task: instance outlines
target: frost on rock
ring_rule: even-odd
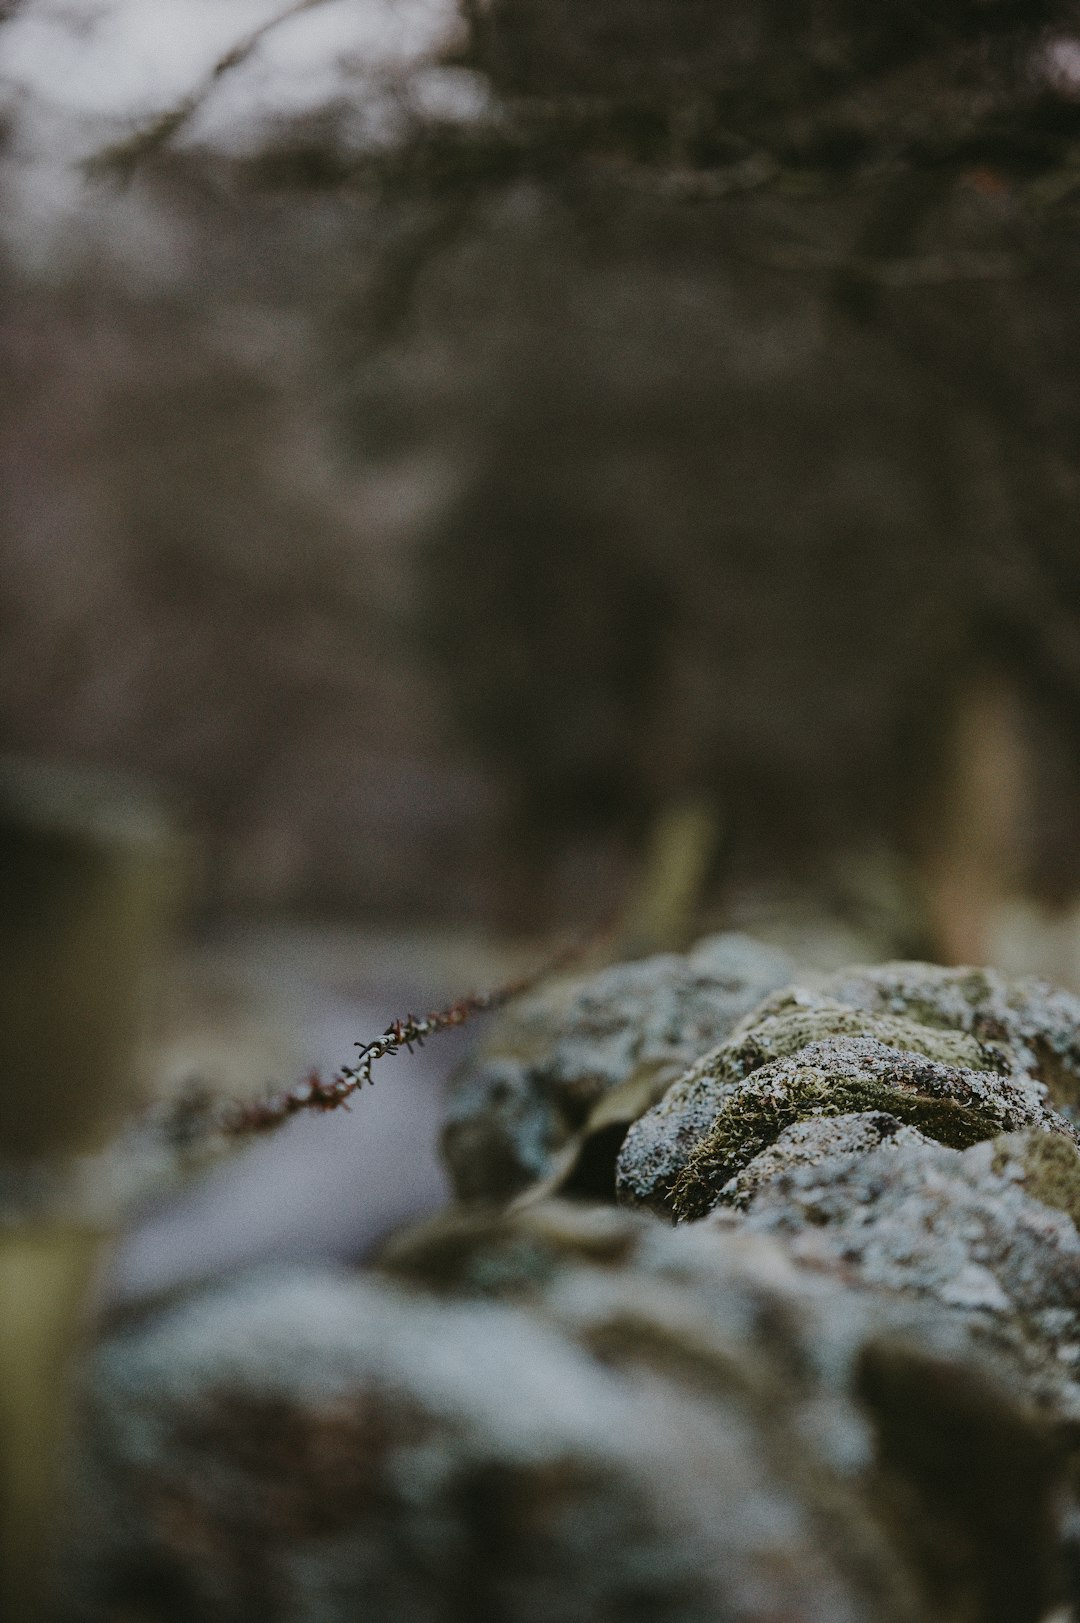
[[[78,1545],[68,1566],[67,1616],[88,1622],[151,1610],[154,1596],[168,1594],[171,1618],[453,1623],[487,1616],[515,1623],[632,1622],[950,1623],[959,1617],[1036,1623],[1051,1599],[1054,1469],[1037,1431],[990,1358],[982,1360],[927,1307],[890,1293],[852,1290],[841,1274],[800,1268],[775,1239],[710,1223],[670,1230],[642,1214],[551,1201],[511,1215],[461,1207],[397,1239],[376,1274],[292,1273],[219,1286],[149,1315],[100,1346],[89,1375]],[[934,1508],[933,1535],[957,1552],[943,1578],[912,1532],[932,1501],[946,1405],[953,1502]]]
[[[1032,977],[1010,981],[992,968],[945,968],[928,964],[899,962],[842,971],[825,982],[822,990],[843,1004],[873,1012],[901,1014],[934,1028],[971,1033],[1003,1051],[1019,1079],[1033,1078],[1047,1088],[1052,1102],[1061,1109],[1080,1104],[1080,997]]]
[[[503,1199],[544,1178],[556,1181],[577,1176],[584,1191],[602,1175],[610,1189],[610,1164],[626,1124],[658,1098],[698,1055],[720,1042],[767,993],[789,982],[794,968],[784,953],[739,935],[721,935],[702,942],[686,956],[669,954],[615,966],[590,977],[546,989],[522,1001],[501,1017],[484,1049],[465,1064],[453,1081],[442,1146],[459,1196]],[[594,1169],[591,1156],[604,1165]]]
[[[842,1267],[863,1283],[928,1298],[965,1316],[979,1341],[1011,1359],[1029,1396],[1075,1422],[1080,1414],[1080,1237],[1069,1210],[1080,1211],[1080,1153],[1070,1140],[1036,1131],[1007,1135],[958,1152],[886,1117],[857,1116],[806,1121],[788,1130],[729,1185],[728,1195],[744,1209],[746,1230],[784,1237],[795,1260],[819,1267]]]
[[[574,1151],[583,1165],[604,1119],[617,1132],[678,1067],[686,1074],[629,1131],[618,1169],[623,1197],[699,1220],[674,1223],[611,1203],[611,1166],[605,1200],[465,1201],[393,1238],[365,1272],[294,1272],[225,1283],[132,1317],[98,1346],[88,1376],[63,1615],[73,1623],[158,1614],[165,1594],[172,1623],[459,1622],[616,1623],[1037,1623],[1080,1598],[1072,1540],[1080,1460],[1080,1147],[1060,1089],[1075,1068],[1067,998],[985,974],[906,965],[846,972],[815,991],[751,988],[787,966],[724,937],[688,956],[627,965],[528,1000],[458,1082],[450,1152],[481,1157],[474,1193],[508,1193]]]
[[[1080,1080],[1080,1000],[1034,982],[1009,983],[992,971],[942,968],[915,963],[842,971],[813,992],[794,986],[770,996],[728,1040],[703,1057],[628,1132],[617,1163],[619,1200],[686,1217],[700,1216],[721,1200],[724,1185],[793,1123],[808,1117],[873,1112],[892,1114],[948,1145],[963,1147],[1002,1132],[1031,1126],[1072,1137],[1076,1131],[1067,1115]]]
[[[670,1204],[680,1218],[702,1216],[720,1200],[726,1182],[776,1139],[784,1128],[808,1117],[882,1111],[917,1127],[943,1144],[960,1148],[1015,1128],[1037,1126],[1048,1132],[1075,1133],[1070,1124],[1010,1080],[993,1073],[940,1064],[914,1051],[892,1047],[870,1035],[813,1042],[793,1055],[753,1072],[744,1082],[730,1086],[720,1098],[712,1124],[691,1149],[673,1185]]]

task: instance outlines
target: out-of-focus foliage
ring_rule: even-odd
[[[60,426],[78,528],[96,511],[95,568],[79,573],[72,524],[22,496],[9,531],[50,537],[57,586],[5,546],[21,610],[0,651],[23,685],[5,709],[9,732],[150,763],[189,788],[214,828],[232,892],[422,907],[434,886],[447,905],[535,916],[539,879],[575,908],[582,880],[610,887],[642,822],[673,795],[705,791],[724,806],[728,877],[761,874],[877,839],[917,852],[933,806],[952,709],[977,670],[1000,668],[1017,695],[1029,765],[1025,878],[1060,896],[1078,882],[1071,818],[1080,789],[1080,556],[1074,543],[1080,86],[1080,24],[1071,5],[736,4],[492,0],[431,31],[428,54],[357,53],[327,104],[261,122],[258,141],[218,140],[229,83],[265,83],[290,21],[182,98],[103,140],[105,186],[183,223],[186,265],[166,298],[64,294],[68,341],[49,352],[58,296],[24,289],[13,302],[12,344],[50,400],[10,409],[9,446],[36,411]],[[94,423],[95,504],[82,471],[87,420]],[[327,2],[326,14],[368,17],[379,8]]]
[[[360,429],[403,421],[405,443],[448,434],[465,477],[428,551],[430,620],[467,726],[511,772],[526,828],[629,806],[642,811],[678,790],[708,788],[725,804],[735,863],[761,864],[883,834],[911,848],[928,813],[951,705],[982,662],[1005,665],[1024,706],[1036,771],[1058,779],[1033,789],[1026,875],[1053,890],[1076,882],[1063,829],[1078,789],[1075,701],[1080,688],[1074,399],[1077,121],[1068,10],[968,4],[927,15],[917,7],[568,5],[495,0],[474,10],[471,55],[496,86],[503,120],[465,142],[419,141],[414,206],[429,234],[388,255],[392,306],[367,306],[382,367],[355,369]],[[403,353],[433,367],[408,410],[395,405]]]

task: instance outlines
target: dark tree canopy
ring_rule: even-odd
[[[84,690],[110,681],[132,710],[99,737],[94,753],[154,761],[189,786],[227,842],[261,842],[298,891],[411,907],[436,890],[483,911],[500,853],[542,877],[575,850],[588,873],[617,871],[648,820],[671,799],[704,792],[723,806],[727,873],[751,878],[877,842],[916,855],[933,816],[956,710],[987,671],[1010,690],[1027,756],[1022,878],[1057,899],[1080,886],[1080,849],[1072,834],[1080,786],[1080,547],[1076,535],[1080,430],[1080,12],[1074,4],[632,0],[464,0],[464,26],[435,70],[463,92],[455,112],[404,83],[392,138],[350,143],[350,104],[282,123],[257,152],[229,159],[180,143],[203,97],[258,50],[250,40],[221,63],[202,92],[101,156],[99,176],[149,190],[183,215],[198,244],[193,285],[151,313],[119,300],[117,353],[148,352],[145,332],[163,322],[170,373],[116,384],[106,482],[120,556],[165,558],[167,604],[120,562],[147,647],[166,635],[181,676],[143,700],[113,668],[132,637],[82,644],[62,626],[53,655],[28,662],[25,635],[0,646],[21,685],[20,724],[66,742]],[[270,365],[201,360],[199,321],[233,301],[321,335],[318,358],[279,384]],[[331,421],[357,491],[297,499],[265,476],[268,419],[285,436],[301,395]],[[57,419],[75,425],[77,391],[128,366],[92,336]]]
[[[726,804],[738,860],[765,863],[870,836],[917,845],[953,704],[975,671],[1001,669],[1020,694],[1038,777],[1025,860],[1029,878],[1058,894],[1080,881],[1067,811],[1080,791],[1080,551],[1075,532],[1080,406],[1076,386],[1080,77],[1075,8],[1002,4],[859,6],[494,0],[473,6],[469,59],[491,77],[499,115],[463,139],[426,132],[390,190],[410,224],[407,247],[387,255],[397,303],[373,306],[381,355],[429,356],[440,384],[414,399],[406,435],[450,434],[462,450],[463,490],[428,548],[429,622],[468,733],[518,781],[525,815],[583,817],[595,805],[645,808],[681,788],[707,786]],[[382,424],[384,398],[357,368],[358,420]]]

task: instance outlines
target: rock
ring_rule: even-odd
[[[750,996],[750,975],[718,972],[733,946],[722,940],[687,956],[626,966],[530,1000],[458,1086],[455,1150],[481,1149],[475,1192],[497,1196],[519,1186],[529,1144],[550,1183],[564,1155],[569,1198],[465,1202],[395,1237],[365,1272],[288,1272],[226,1282],[130,1316],[101,1341],[89,1370],[62,1615],[72,1623],[111,1623],[117,1612],[204,1623],[353,1623],[358,1616],[388,1623],[641,1623],[1039,1623],[1069,1596],[1070,1526],[1080,1524],[1080,1150],[1076,1126],[1049,1102],[1050,1078],[1071,1075],[1074,1049],[1064,997],[982,974],[905,965],[845,972],[816,990],[775,989],[736,1027],[732,1006]],[[675,1224],[613,1204],[610,1159],[601,1203],[583,1202],[579,1176],[602,1131],[622,1135],[625,1119],[692,1055],[697,1061],[628,1132],[618,1168],[622,1197],[684,1218]]]
[[[103,1349],[96,1382],[95,1559],[81,1569],[73,1615],[106,1617],[106,1601],[142,1608],[167,1585],[181,1618],[377,1618],[383,1623],[486,1617],[528,1620],[765,1618],[914,1619],[918,1613],[884,1539],[826,1472],[820,1510],[805,1503],[810,1450],[794,1451],[789,1469],[762,1455],[738,1380],[726,1380],[717,1351],[706,1390],[612,1350],[603,1357],[590,1345],[615,1318],[596,1311],[575,1330],[527,1307],[486,1300],[447,1301],[382,1280],[293,1275],[210,1293],[166,1314],[122,1345]],[[580,1298],[582,1282],[571,1268],[560,1283]],[[859,1559],[844,1553],[854,1537]]]
[[[611,1192],[613,1162],[627,1122],[647,1108],[696,1057],[724,1037],[770,991],[790,980],[794,967],[782,952],[734,934],[706,939],[685,956],[667,954],[606,969],[589,978],[556,985],[522,1000],[501,1018],[481,1053],[468,1061],[453,1080],[442,1145],[459,1197],[506,1199],[538,1180],[550,1180],[552,1188],[573,1178],[585,1192]]]
[[[798,1167],[816,1167],[840,1155],[863,1154],[902,1133],[908,1141],[929,1142],[917,1129],[905,1125],[896,1117],[883,1112],[864,1112],[835,1116],[817,1116],[797,1122],[783,1130],[774,1143],[758,1154],[724,1186],[722,1193],[724,1204],[744,1211],[761,1187]]]
[[[1066,1212],[1075,1223],[1080,1224],[1080,1155],[1075,1144],[1059,1136],[1029,1133],[1002,1137],[995,1144],[995,1170],[1003,1170],[1007,1165],[1010,1176],[1017,1178],[1028,1192],[1045,1205]]]
[[[1004,1050],[1016,1072],[1033,1077],[1045,1085],[1054,1104],[1068,1108],[1080,1101],[1080,996],[1030,977],[1010,981],[992,968],[949,967],[899,962],[839,972],[823,984],[823,993],[852,1008],[906,1015],[925,1025],[975,1035]]]
[[[822,1623],[950,1623],[959,1616],[1036,1623],[1052,1594],[1053,1470],[1038,1427],[1002,1384],[1001,1371],[953,1332],[951,1313],[886,1291],[852,1290],[842,1271],[800,1268],[778,1240],[716,1221],[671,1231],[643,1214],[546,1202],[521,1212],[454,1211],[398,1239],[377,1275],[287,1273],[207,1289],[128,1328],[101,1345],[90,1373],[79,1544],[68,1565],[68,1616],[93,1623],[126,1609],[203,1623],[265,1619],[449,1623],[490,1617],[512,1623],[580,1623],[580,1619]],[[910,1530],[933,1492],[923,1456],[941,1434],[943,1402],[951,1418],[951,1498],[933,1525],[951,1551],[945,1579]]]
[[[661,1100],[630,1127],[617,1162],[618,1199],[686,1217],[699,1216],[720,1200],[723,1186],[791,1123],[813,1115],[885,1111],[957,1147],[1028,1125],[1071,1137],[1076,1131],[1067,1117],[1047,1105],[1051,1077],[1055,1096],[1068,1109],[1068,1090],[1080,1076],[1080,1000],[1033,983],[1009,983],[992,971],[943,969],[923,964],[892,964],[838,973],[814,991],[792,986],[767,998],[729,1039],[699,1060]]]
[[[1015,1134],[956,1151],[911,1128],[862,1115],[802,1122],[785,1133],[734,1180],[731,1196],[741,1202],[748,1231],[786,1236],[793,1257],[817,1266],[842,1266],[862,1282],[931,1299],[971,1320],[978,1339],[1009,1357],[1025,1395],[1053,1408],[1059,1419],[1080,1416],[1080,1240],[1072,1217],[1040,1197],[1043,1147],[1071,1156],[1069,1174],[1056,1165],[1051,1188],[1059,1196],[1066,1176],[1076,1181],[1080,1158],[1069,1140],[1038,1132]]]
[[[702,1216],[720,1200],[725,1183],[791,1124],[818,1115],[883,1112],[914,1125],[941,1143],[962,1148],[1016,1127],[1038,1126],[1047,1132],[1076,1133],[1066,1120],[1041,1105],[1031,1092],[994,1073],[940,1064],[910,1050],[893,1048],[868,1035],[810,1043],[793,1055],[756,1070],[743,1083],[724,1085],[711,1126],[691,1149],[671,1189],[671,1206],[679,1218]]]

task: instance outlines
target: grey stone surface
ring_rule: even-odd
[[[1071,1562],[1080,1466],[1080,1157],[1075,1126],[1048,1103],[1046,1068],[1071,1065],[1066,1004],[1054,995],[911,965],[848,973],[821,990],[773,993],[719,1046],[703,1038],[724,955],[711,943],[703,953],[624,967],[538,997],[503,1026],[501,1064],[519,1063],[536,1084],[533,1106],[579,1093],[579,1110],[605,1109],[644,1065],[651,1087],[684,1042],[704,1057],[628,1135],[622,1177],[633,1173],[634,1135],[669,1155],[684,1132],[674,1192],[700,1221],[658,1222],[652,1212],[574,1198],[465,1202],[396,1235],[367,1270],[260,1273],[127,1312],[102,1339],[88,1368],[63,1595],[69,1623],[113,1623],[118,1615],[207,1623],[355,1623],[653,1623],[1043,1623],[1052,1608],[1080,1600]],[[494,1097],[493,1141],[518,1146]]]
[[[933,1027],[973,1034],[1003,1051],[1016,1074],[1032,1076],[1046,1086],[1055,1105],[1072,1106],[1080,1097],[1080,996],[1034,978],[1008,979],[992,968],[941,966],[899,962],[841,971],[823,984],[822,992],[853,1008],[906,1016]]]
[[[875,1111],[832,1116],[816,1116],[797,1122],[783,1130],[773,1144],[753,1157],[746,1166],[729,1180],[722,1190],[724,1204],[743,1211],[764,1185],[798,1168],[813,1168],[840,1155],[864,1154],[897,1135],[905,1135],[905,1141],[930,1142],[917,1129],[905,1125],[894,1115]]]
[[[794,1054],[754,1071],[743,1082],[722,1087],[711,1126],[691,1148],[670,1192],[671,1209],[682,1219],[701,1216],[722,1198],[723,1185],[788,1126],[807,1117],[883,1110],[917,1126],[942,1143],[962,1148],[1003,1131],[1030,1126],[1074,1137],[1076,1130],[1065,1118],[1043,1106],[1035,1090],[993,1073],[940,1064],[912,1051],[886,1045],[870,1034],[811,1043]]]
[[[1009,1351],[1029,1388],[1061,1418],[1080,1416],[1080,1236],[1070,1215],[1050,1205],[1029,1157],[1041,1133],[1013,1134],[959,1151],[937,1143],[910,1127],[865,1115],[800,1122],[746,1168],[730,1191],[744,1205],[748,1230],[785,1236],[795,1259],[817,1266],[841,1266],[866,1283],[933,1299],[971,1319],[977,1340]],[[1071,1143],[1063,1145],[1072,1166],[1059,1168],[1059,1179],[1071,1175],[1074,1193],[1080,1194],[1080,1158]]]
[[[557,1172],[560,1154],[567,1174],[573,1171],[573,1155],[591,1129],[627,1122],[661,1094],[698,1054],[718,1043],[769,991],[788,982],[794,967],[784,953],[739,935],[722,935],[705,940],[686,955],[667,954],[606,969],[593,976],[544,989],[515,1005],[501,1018],[483,1050],[463,1065],[452,1084],[442,1145],[459,1196],[503,1198]]]
[[[178,1619],[461,1620],[650,1620],[827,1623],[1038,1617],[1049,1593],[1052,1473],[1032,1425],[1008,1391],[1009,1369],[971,1349],[954,1314],[894,1293],[852,1290],[842,1270],[801,1268],[776,1238],[738,1231],[724,1220],[671,1231],[644,1215],[552,1202],[515,1214],[451,1213],[399,1238],[377,1274],[316,1273],[257,1276],[196,1295],[133,1324],[100,1346],[89,1379],[80,1544],[68,1561],[69,1616],[95,1623],[121,1608]],[[897,1387],[917,1389],[904,1425],[932,1438],[946,1399],[954,1412],[954,1442],[986,1425],[1003,1507],[986,1511],[961,1459],[954,1500],[937,1527],[959,1550],[945,1588],[908,1532],[931,1491],[919,1462],[891,1460],[887,1441]],[[1009,1609],[995,1609],[990,1594],[1008,1567]]]
[[[949,1143],[961,1145],[1029,1124],[1068,1135],[1075,1130],[1067,1115],[1079,1073],[1076,1031],[1080,1030],[1080,1000],[1035,982],[1010,983],[991,970],[948,969],[914,963],[841,971],[813,990],[794,986],[770,995],[727,1041],[699,1059],[653,1108],[631,1125],[620,1153],[616,1177],[620,1201],[696,1217],[716,1202],[726,1181],[800,1116],[883,1110],[915,1123]]]

